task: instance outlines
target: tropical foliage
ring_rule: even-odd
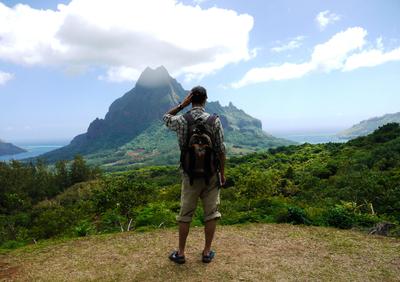
[[[227,166],[228,186],[221,191],[221,224],[232,224],[250,222],[283,222],[297,224],[332,226],[340,228],[369,228],[379,221],[389,221],[396,224],[400,222],[400,130],[399,124],[389,124],[380,128],[372,134],[343,143],[335,143],[279,147],[264,153],[254,153],[239,157],[230,157]],[[180,173],[177,166],[149,166],[121,172],[101,173],[98,169],[89,167],[79,155],[72,163],[59,162],[51,169],[42,162],[26,164],[18,162],[0,163],[0,243],[4,247],[12,247],[46,238],[65,236],[85,236],[89,234],[175,226],[175,216],[179,210],[180,192]],[[193,225],[201,225],[203,220],[202,210],[200,204],[193,220]]]

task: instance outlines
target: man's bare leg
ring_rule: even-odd
[[[179,256],[184,256],[186,241],[188,234],[189,234],[190,222],[179,222],[179,253],[178,251]]]
[[[204,232],[205,230],[205,246],[203,251],[203,255],[208,255],[210,250],[211,250],[211,246],[216,228],[217,219],[213,219],[206,222],[205,223]]]

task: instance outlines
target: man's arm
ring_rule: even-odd
[[[192,94],[190,92],[185,98],[183,102],[170,110],[166,113],[164,114],[163,119],[165,123],[168,128],[174,131],[178,131],[180,127],[179,116],[176,116],[176,114],[191,103]]]
[[[191,103],[192,95],[191,91],[185,98],[183,102],[180,104],[176,106],[167,112],[166,114],[172,115],[174,116],[180,111],[186,107]]]
[[[225,163],[226,157],[224,152],[222,152],[218,155],[220,166],[221,182],[222,187],[224,185],[225,185],[226,180],[225,177]]]
[[[219,163],[219,168],[221,176],[221,185],[224,185],[226,181],[225,176],[225,163],[226,157],[225,150],[226,152],[224,141],[224,134],[222,124],[219,118],[216,119],[215,143],[215,147]]]
[[[166,113],[168,115],[170,115],[175,116],[178,112],[182,110],[183,108],[182,104],[179,104],[173,108]]]

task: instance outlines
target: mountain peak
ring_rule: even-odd
[[[104,119],[95,119],[89,126],[86,133],[76,136],[69,145],[47,153],[41,156],[49,161],[54,161],[62,159],[70,159],[78,153],[85,156],[94,156],[92,160],[100,158],[100,162],[109,163],[109,160],[118,160],[114,164],[120,163],[120,159],[132,163],[138,163],[139,158],[136,150],[141,151],[145,148],[144,158],[140,161],[152,161],[170,163],[176,160],[178,148],[174,135],[162,124],[163,114],[184,99],[188,92],[173,78],[169,74],[165,67],[161,66],[154,69],[149,67],[143,71],[135,87],[113,102],[110,107]],[[238,109],[232,104],[228,107],[224,107],[218,102],[210,102],[205,106],[208,112],[218,114],[226,131],[228,144],[234,144],[238,146],[234,152],[241,152],[241,148],[247,148],[251,151],[263,147],[268,148],[291,143],[287,141],[274,138],[262,132],[261,122]],[[113,155],[105,157],[109,153]]]
[[[156,87],[161,85],[168,84],[169,82],[172,78],[169,74],[167,70],[164,66],[160,66],[154,69],[147,67],[146,68],[141,74],[137,82],[137,85],[139,85],[147,87]]]

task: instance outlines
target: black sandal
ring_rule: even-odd
[[[170,254],[169,258],[170,260],[176,262],[174,263],[183,264],[185,263],[185,256],[180,256],[178,255],[178,251],[174,251]]]
[[[210,263],[214,257],[215,255],[215,251],[211,250],[208,255],[204,255],[203,251],[202,254],[202,262],[206,263]]]

